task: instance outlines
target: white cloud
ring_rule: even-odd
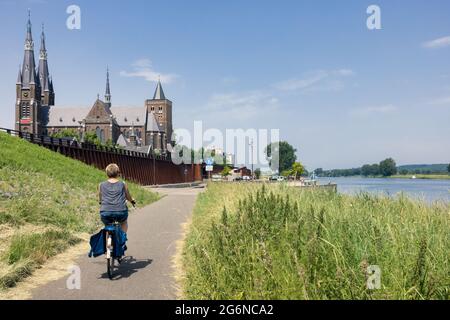
[[[371,106],[363,108],[359,108],[351,110],[349,114],[356,116],[361,116],[380,115],[384,115],[393,113],[398,110],[398,108],[392,104],[388,104],[388,105],[375,106]]]
[[[152,82],[157,82],[159,78],[162,83],[171,83],[180,76],[176,74],[167,74],[155,71],[153,68],[151,60],[143,58],[145,59],[140,59],[131,64],[134,70],[130,72],[126,71],[120,71],[120,75],[124,77],[139,77],[143,78],[147,81]]]
[[[344,86],[341,78],[352,76],[355,74],[353,70],[347,69],[339,69],[337,70],[332,70],[328,71],[324,70],[320,70],[310,73],[306,74],[300,78],[294,78],[275,84],[274,87],[279,90],[286,91],[330,91],[334,91],[341,90]]]
[[[447,37],[444,37],[436,39],[423,43],[423,47],[431,49],[435,49],[445,47],[450,46],[450,36],[445,36]]]
[[[265,93],[259,90],[254,90],[254,91],[226,93],[213,94],[209,99],[202,111],[206,112],[211,116],[217,117],[222,116],[244,120],[249,119],[258,115],[263,115],[278,109],[279,105],[279,100],[275,97],[267,93]]]
[[[296,78],[291,79],[275,84],[275,87],[280,90],[287,91],[291,91],[302,90],[310,87],[314,85],[327,78],[328,77],[328,73],[324,71],[319,71],[314,73],[300,79]]]

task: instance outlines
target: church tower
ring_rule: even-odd
[[[34,56],[34,44],[32,36],[30,14],[29,12],[28,17],[24,56],[23,64],[19,72],[16,84],[16,117],[15,129],[19,131],[36,134],[41,134],[42,129],[40,124],[41,118],[40,110],[41,106],[41,91],[40,80],[37,73]]]
[[[172,102],[166,98],[160,80],[158,80],[157,86],[152,100],[146,100],[146,109],[148,116],[149,121],[151,121],[151,117],[154,117],[159,128],[160,128],[162,136],[161,139],[162,149],[165,150],[168,143],[171,143],[171,139],[173,130],[172,125]]]
[[[47,52],[45,42],[45,37],[44,28],[42,25],[41,42],[40,52],[39,59],[39,66],[38,70],[39,80],[41,88],[41,103],[42,107],[49,107],[54,105],[55,95],[53,89],[53,85],[50,77],[47,59]]]
[[[107,68],[106,86],[105,95],[105,103],[108,108],[111,108],[111,93],[110,89],[109,72],[109,68]]]

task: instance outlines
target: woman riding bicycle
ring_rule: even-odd
[[[135,201],[130,194],[127,186],[124,181],[119,180],[120,170],[117,164],[109,164],[106,168],[106,172],[108,179],[100,184],[98,190],[99,202],[101,206],[100,211],[101,221],[106,225],[111,224],[117,221],[117,222],[121,223],[121,229],[126,233],[128,229],[128,225],[127,221],[128,217],[128,208],[126,202],[127,200],[135,206]]]

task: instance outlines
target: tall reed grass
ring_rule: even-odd
[[[302,190],[281,186],[268,186],[209,184],[207,192],[199,196],[185,245],[183,256],[185,275],[183,286],[185,297],[192,299],[448,299],[450,290],[449,240],[450,230],[450,207],[444,204],[429,205],[400,196],[395,199],[364,194],[352,197],[328,192]],[[375,265],[381,269],[381,288],[377,290],[368,289],[368,267]]]

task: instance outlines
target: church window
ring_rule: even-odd
[[[30,117],[30,107],[27,103],[23,103],[21,106],[21,111],[20,109],[21,115],[21,117],[25,118]]]

